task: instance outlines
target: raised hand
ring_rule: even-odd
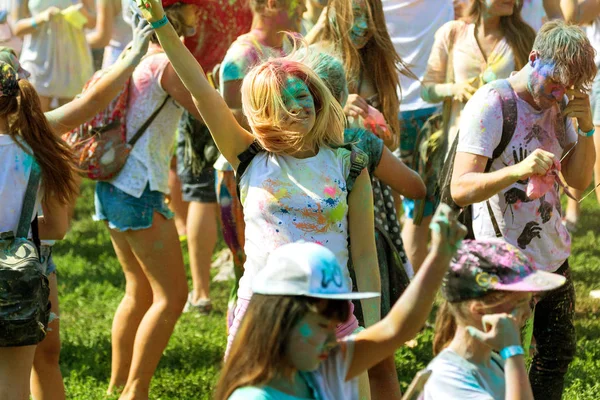
[[[151,37],[154,32],[151,25],[145,20],[139,20],[136,26],[132,21],[133,33],[133,40],[131,50],[136,57],[140,59],[147,53]]]
[[[347,116],[355,118],[359,117],[368,118],[369,106],[365,99],[357,94],[350,94],[344,107],[344,112]]]
[[[138,7],[143,17],[150,22],[159,21],[165,14],[161,0],[136,0],[136,4]]]
[[[555,162],[556,157],[553,153],[540,149],[536,149],[523,160],[514,166],[516,176],[519,180],[523,180],[535,175],[544,175],[551,169]]]
[[[442,203],[438,207],[434,216],[430,224],[431,234],[431,251],[437,253],[437,255],[447,258],[449,262],[454,255],[461,244],[463,239],[467,233],[466,227],[459,222],[456,215],[447,204]]]

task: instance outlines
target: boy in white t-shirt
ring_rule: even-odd
[[[507,100],[500,101],[500,94],[489,85],[481,87],[466,105],[461,123],[451,188],[454,201],[461,207],[473,205],[473,230],[476,239],[500,237],[522,250],[538,269],[559,273],[567,277],[567,284],[543,296],[537,305],[533,331],[537,344],[538,353],[534,356],[530,376],[535,398],[559,399],[563,390],[564,376],[575,353],[575,330],[573,324],[574,292],[568,261],[570,253],[570,236],[561,221],[561,207],[557,174],[561,169],[568,186],[584,190],[591,181],[594,160],[593,127],[589,98],[585,90],[591,83],[596,73],[592,48],[582,29],[559,21],[553,21],[544,25],[537,36],[527,65],[508,79],[516,100],[516,114],[503,115],[503,105]],[[511,119],[516,121],[514,134],[502,154],[494,159],[493,154],[501,141],[503,126]],[[533,197],[536,181],[549,178],[550,186]],[[566,95],[570,101],[564,109],[561,105]],[[570,118],[577,118],[577,134]],[[489,172],[484,172],[489,159],[492,163]],[[559,38],[570,38],[566,45]]]

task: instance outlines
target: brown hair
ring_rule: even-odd
[[[470,312],[468,308],[473,302],[479,302],[487,308],[491,308],[506,300],[506,297],[516,292],[498,291],[491,291],[479,299],[456,302],[452,303],[444,299],[441,304],[437,312],[435,326],[435,331],[433,341],[433,351],[434,357],[444,349],[449,346],[453,339],[457,328],[457,319],[468,323]]]
[[[9,134],[14,140],[25,152],[34,156],[41,169],[41,178],[44,200],[52,197],[57,199],[64,204],[72,202],[79,191],[75,179],[76,167],[71,149],[60,138],[56,137],[49,125],[41,107],[40,101],[37,93],[31,84],[23,79],[18,81],[19,91],[18,96],[6,96],[0,97],[0,116],[8,119]]]
[[[509,16],[502,16],[500,19],[500,24],[503,31],[504,38],[511,48],[513,53],[516,69],[519,70],[528,63],[528,59],[536,36],[535,31],[521,18],[521,12],[523,5],[523,1],[516,1],[513,9],[513,13]],[[468,22],[478,25],[485,11],[484,0],[471,0],[469,7],[464,18]]]
[[[352,0],[332,0],[329,4],[329,13],[333,13],[326,20],[324,28],[313,38],[312,43],[325,41],[338,46],[346,71],[346,75],[351,94],[357,90],[358,79],[362,67],[370,75],[381,102],[383,114],[387,123],[395,134],[399,135],[399,123],[398,116],[400,101],[398,93],[400,87],[399,72],[418,80],[396,52],[386,27],[382,4],[380,0],[365,0],[367,4],[366,11],[368,18],[369,31],[373,35],[362,49],[356,49],[350,40],[350,34],[354,21],[353,4]]]
[[[337,321],[346,321],[350,315],[348,301],[342,300],[325,300],[300,296],[280,296],[253,294],[246,313],[240,326],[233,343],[217,384],[215,394],[215,400],[226,400],[236,389],[247,386],[255,386],[266,385],[278,374],[289,376],[293,371],[286,358],[288,338],[296,323],[310,312],[317,312],[326,318]]]
[[[574,87],[588,91],[598,71],[594,61],[595,51],[585,33],[580,27],[557,20],[553,20],[543,25],[538,34],[532,48],[537,51],[541,59],[545,62],[553,64],[554,68],[554,79],[566,86],[574,85]]]

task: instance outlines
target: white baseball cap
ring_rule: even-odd
[[[318,298],[348,300],[372,298],[377,297],[381,294],[374,292],[353,292],[348,285],[348,280],[343,273],[335,256],[330,250],[323,246],[315,243],[301,242],[282,245],[269,255],[266,266],[255,276],[252,289],[254,293],[266,295],[297,295]]]

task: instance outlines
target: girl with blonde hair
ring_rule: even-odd
[[[357,285],[362,290],[379,292],[380,288],[373,234],[372,199],[368,172],[356,162],[364,157],[345,148],[343,134],[345,119],[342,109],[320,78],[304,64],[283,58],[269,60],[251,70],[244,80],[241,91],[243,108],[252,132],[241,127],[218,92],[211,87],[198,63],[179,41],[173,29],[164,19],[164,13],[158,0],[142,1],[150,7],[143,12],[154,26],[163,47],[180,77],[190,92],[220,151],[236,171],[244,213],[246,263],[238,292],[239,296],[234,318],[241,320],[252,295],[252,284],[256,275],[265,264],[269,254],[281,245],[299,240],[321,243],[333,251],[343,269],[343,279],[348,280],[348,241],[350,237],[354,264],[360,266],[356,272]],[[378,300],[363,300],[367,325],[375,323],[380,317]],[[354,316],[337,329],[341,338],[359,327]],[[351,160],[353,153],[360,159]],[[354,183],[349,179],[354,173]],[[236,335],[233,328],[229,335]]]

